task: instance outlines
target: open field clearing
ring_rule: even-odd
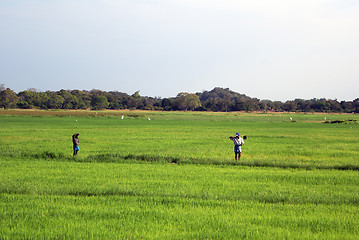
[[[22,116],[20,111],[1,111],[0,118],[0,236],[6,239],[144,239],[357,239],[359,218],[359,132],[358,115],[228,113],[156,112],[119,111],[115,112],[79,112],[33,111]],[[227,138],[237,132],[248,135],[248,139],[243,147],[242,160],[234,161],[233,143]],[[73,159],[71,135],[76,132],[80,133],[80,154]],[[342,123],[323,123],[338,120]]]
[[[287,114],[211,113],[151,112],[124,111],[110,112],[89,112],[90,116],[85,116],[86,112],[71,111],[81,116],[67,116],[68,112],[63,110],[63,115],[59,115],[59,111],[24,111],[31,112],[32,116],[8,115],[0,115],[1,152],[3,156],[46,157],[54,157],[67,158],[72,156],[71,135],[76,132],[80,132],[80,153],[76,161],[119,161],[123,159],[135,159],[149,161],[171,161],[192,163],[225,164],[236,164],[233,160],[233,144],[227,138],[237,132],[248,135],[247,143],[243,148],[243,158],[239,164],[251,166],[266,166],[320,168],[359,169],[359,151],[358,147],[359,137],[359,115]],[[324,118],[328,120],[355,120],[347,124],[332,124],[324,123]],[[51,114],[56,112],[57,116],[45,116],[46,112]]]

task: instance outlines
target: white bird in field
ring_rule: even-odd
[[[291,116],[290,119],[291,120],[293,120]]]
[[[151,120],[148,116],[148,120],[151,121]]]
[[[124,119],[124,116],[122,115],[121,119]]]

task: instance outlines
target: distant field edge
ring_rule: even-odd
[[[21,115],[44,116],[102,116],[130,115],[134,113],[138,114],[143,115],[151,113],[182,113],[205,114],[216,114],[241,113],[264,114],[307,114],[330,115],[358,115],[358,113],[348,113],[326,112],[287,112],[265,111],[236,111],[224,112],[202,111],[175,111],[153,110],[132,110],[128,109],[112,110],[111,109],[97,110],[84,109],[78,110],[56,109],[0,109],[0,115]]]

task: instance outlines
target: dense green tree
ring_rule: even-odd
[[[173,100],[169,98],[165,98],[161,100],[161,102],[160,106],[161,106],[163,110],[167,111],[174,110],[173,107],[174,103],[173,105]]]
[[[331,112],[340,112],[341,110],[340,103],[336,100],[329,100],[331,99],[327,100],[329,105],[329,108]]]
[[[272,110],[272,102],[269,100],[261,100],[260,102],[259,100],[258,106],[259,110],[264,111],[268,111]]]
[[[141,100],[141,97],[139,92],[141,91],[137,91],[132,95],[131,95],[134,99],[139,100]]]
[[[357,98],[353,101],[354,111],[355,113],[359,113],[359,98]]]
[[[110,105],[109,104],[107,97],[103,95],[95,95],[97,96],[93,96],[91,100],[91,106],[93,110],[101,110],[106,108]]]
[[[17,104],[17,108],[24,109],[30,109],[34,106],[29,105],[28,102],[24,101],[18,101]]]
[[[138,109],[147,110],[154,110],[154,106],[156,102],[157,101],[153,98],[147,97],[143,97],[139,102],[137,107]]]
[[[112,109],[126,109],[127,107],[127,100],[130,96],[128,94],[116,91],[111,91],[106,94],[107,99],[108,97],[109,104],[109,108]]]
[[[76,96],[71,94],[69,91],[65,90],[61,89],[63,90],[60,90],[59,95],[63,97],[64,99],[62,106],[63,109],[78,109],[78,100]]]
[[[18,103],[19,99],[15,92],[14,93],[11,89],[7,88],[7,89],[1,91],[0,94],[0,107],[7,108],[15,108],[17,105],[17,101]]]
[[[128,108],[133,109],[140,109],[141,107],[141,101],[142,97],[140,95],[140,91],[136,91],[135,93],[130,96],[127,100],[127,104]]]
[[[33,108],[34,106],[34,102],[36,101],[35,98],[35,93],[27,90],[23,91],[22,91],[18,93],[19,100],[22,102],[27,102],[27,103],[29,107],[29,108]]]
[[[177,95],[177,96],[174,103],[179,110],[185,110],[185,111],[189,110],[193,110],[201,106],[201,103],[199,97],[195,94],[193,94],[182,92]]]
[[[15,107],[22,108],[61,109],[103,109],[107,108],[112,109],[132,109],[155,110],[164,110],[168,111],[179,110],[214,111],[275,111],[324,112],[336,112],[359,113],[359,100],[358,98],[353,101],[343,101],[339,103],[336,99],[313,99],[309,100],[297,99],[284,102],[265,100],[261,100],[231,91],[227,88],[215,88],[212,90],[194,94],[182,92],[178,94],[175,98],[156,98],[143,96],[137,91],[131,95],[115,91],[107,92],[95,89],[90,91],[70,90],[61,90],[57,92],[48,91],[44,92],[32,88],[18,93],[18,95],[9,89],[5,89],[4,84],[0,84],[0,107],[11,108]]]
[[[297,111],[297,108],[298,106],[296,101],[286,101],[283,105],[283,110],[291,112],[293,112]]]
[[[59,96],[56,92],[52,92],[48,91],[47,93],[48,97],[47,108],[52,109],[61,109],[63,105],[64,99],[60,94]]]
[[[77,101],[74,102],[74,104],[73,108],[76,109],[85,109],[90,108],[91,97],[89,92],[85,91],[75,90],[70,91],[70,93],[76,97]]]

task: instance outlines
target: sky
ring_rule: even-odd
[[[211,90],[215,87],[227,88],[248,96],[275,101],[322,98],[352,101],[359,97],[359,1],[355,0],[50,0],[0,0],[0,83],[17,92],[33,88],[43,91],[55,91],[66,89],[116,91],[132,94],[138,90],[142,96],[161,97],[174,97],[181,92],[193,93]]]

